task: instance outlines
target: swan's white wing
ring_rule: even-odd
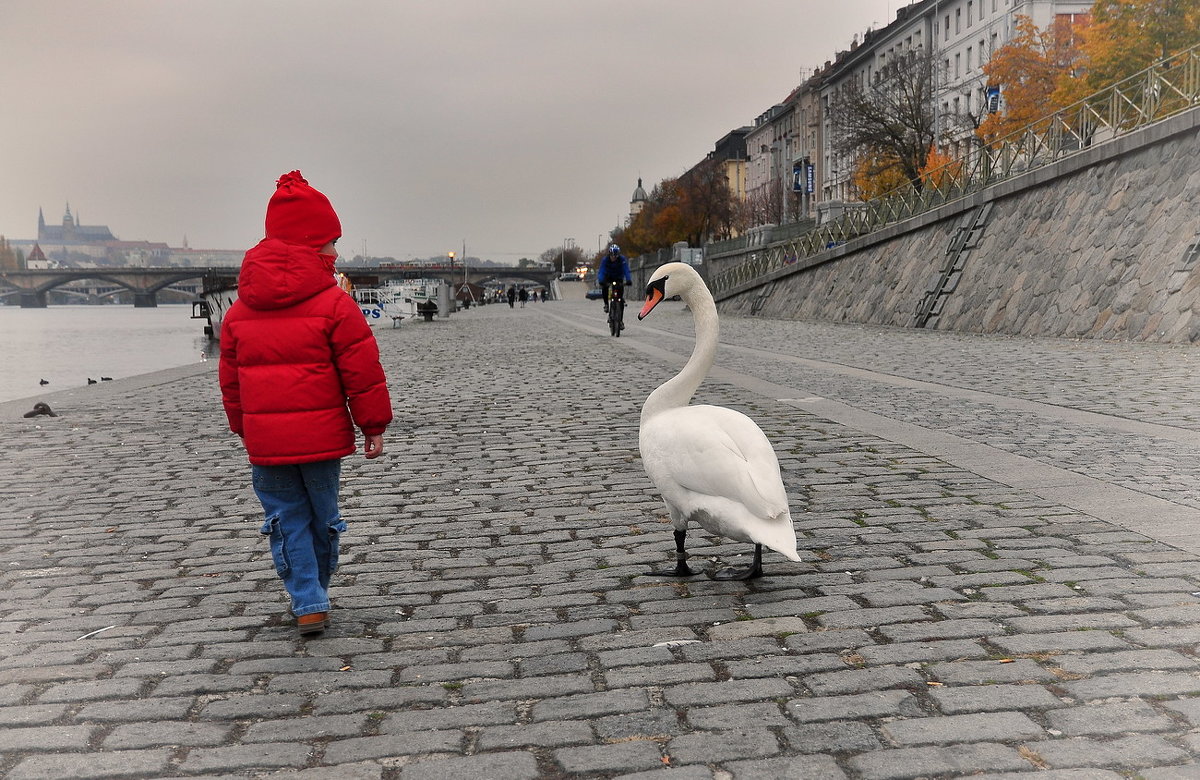
[[[647,473],[670,502],[682,506],[706,496],[718,497],[742,504],[751,514],[761,518],[772,518],[788,511],[788,499],[780,475],[777,458],[766,436],[751,419],[733,410],[712,406],[687,406],[663,412],[648,420],[640,432],[640,448]],[[690,501],[682,494],[693,494]]]

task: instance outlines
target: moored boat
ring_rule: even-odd
[[[396,319],[414,317],[420,313],[421,307],[432,303],[437,305],[441,290],[446,284],[443,280],[434,278],[405,280],[390,280],[376,287],[354,287],[352,293],[369,324],[394,323]]]
[[[447,283],[439,279],[391,280],[377,287],[352,287],[343,275],[339,274],[338,284],[354,298],[368,323],[373,326],[383,323],[393,324],[398,319],[414,317],[420,313],[420,307],[431,302],[437,304],[442,289]],[[206,278],[199,299],[192,302],[192,319],[207,319],[204,331],[206,335],[219,340],[221,325],[224,315],[238,298],[236,279]]]
[[[221,325],[225,314],[238,298],[236,278],[209,276],[205,276],[199,299],[192,302],[192,319],[207,319],[204,331],[210,338],[219,340]]]

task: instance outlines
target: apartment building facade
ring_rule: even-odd
[[[780,179],[793,176],[807,159],[814,189],[802,199],[793,191],[792,214],[811,215],[820,201],[852,201],[858,198],[852,181],[857,160],[837,148],[833,128],[838,97],[852,85],[863,90],[887,76],[889,66],[902,57],[928,53],[932,60],[929,112],[932,116],[931,136],[941,150],[953,156],[969,154],[974,130],[990,110],[1002,108],[1002,95],[993,95],[982,69],[994,52],[1012,38],[1018,15],[1028,16],[1043,30],[1061,19],[1073,22],[1089,13],[1090,0],[920,0],[898,10],[893,21],[881,29],[869,30],[797,88],[786,100],[759,116],[746,142],[749,156],[747,189],[752,198],[790,190]]]
[[[1003,95],[998,92],[989,106],[989,86],[983,68],[995,51],[1011,39],[1015,31],[1018,16],[1028,16],[1039,29],[1047,29],[1062,19],[1073,24],[1088,16],[1091,0],[943,0],[934,7],[934,50],[940,65],[939,71],[944,80],[938,85],[937,134],[951,156],[959,157],[969,153],[970,135],[989,111],[1003,108]]]

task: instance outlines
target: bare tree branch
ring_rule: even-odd
[[[907,179],[917,188],[922,187],[920,174],[934,140],[934,89],[938,66],[931,54],[922,48],[895,57],[873,76],[870,84],[860,85],[857,80],[849,80],[836,91],[830,106],[832,136],[831,144],[838,153],[855,158],[869,156],[896,159]]]

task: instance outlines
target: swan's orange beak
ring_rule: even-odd
[[[641,320],[648,315],[663,298],[662,290],[653,289],[648,292],[646,303],[638,315],[638,319]]]
[[[665,297],[665,285],[666,277],[652,281],[646,288],[646,303],[638,315],[638,319],[641,320],[649,314]]]
[[[647,316],[650,312],[654,311],[654,307],[659,305],[659,301],[662,300],[662,290],[652,289],[646,297],[646,306],[642,306],[642,311],[637,312],[637,318],[642,319]]]

